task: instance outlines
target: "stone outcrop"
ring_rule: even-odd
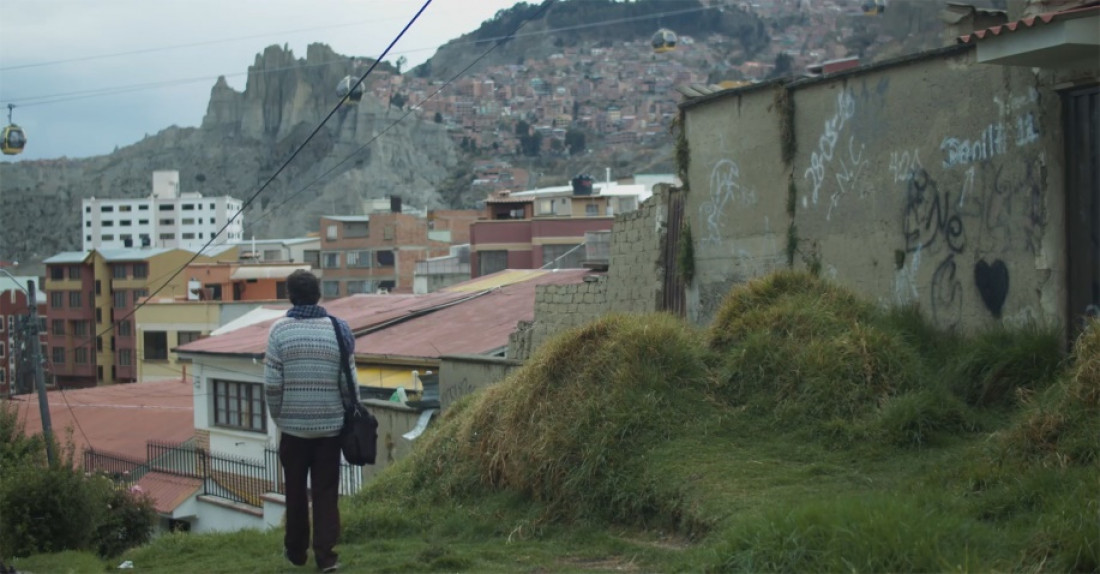
[[[309,45],[305,59],[298,59],[286,47],[272,46],[256,57],[243,92],[237,92],[220,77],[212,88],[207,112],[199,128],[171,127],[108,155],[87,158],[28,161],[0,164],[0,255],[33,264],[60,251],[80,249],[81,200],[85,198],[132,198],[150,195],[152,171],[170,169],[180,171],[181,190],[210,196],[231,195],[246,202],[255,196],[245,211],[246,233],[258,237],[290,237],[317,230],[321,214],[358,214],[362,200],[399,194],[406,204],[434,208],[446,206],[435,188],[458,162],[458,151],[441,124],[404,116],[405,112],[365,95],[360,104],[341,107],[277,177],[260,193],[256,194],[332,110],[337,82],[346,75],[362,75],[370,61],[340,56],[324,44]]]

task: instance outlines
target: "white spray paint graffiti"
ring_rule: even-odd
[[[811,165],[804,173],[804,179],[813,179],[813,184],[812,200],[815,206],[818,202],[820,188],[824,181],[826,174],[826,167],[832,160],[840,131],[855,114],[855,100],[849,91],[845,90],[838,93],[837,98],[837,110],[833,116],[825,122],[823,134],[819,138],[817,149],[811,155]]]
[[[722,221],[727,204],[732,200],[737,200],[747,205],[755,204],[757,200],[755,190],[744,188],[739,181],[739,166],[729,159],[722,159],[717,162],[711,172],[710,180],[709,199],[700,205],[700,213],[706,225],[706,234],[700,239],[705,242],[716,243],[721,241],[721,233]]]
[[[918,278],[921,261],[921,250],[918,246],[917,250],[910,255],[908,262],[895,272],[894,290],[895,302],[899,307],[919,300],[920,296],[918,286]]]
[[[838,184],[838,190],[831,194],[829,206],[826,215],[826,220],[830,220],[833,208],[839,206],[840,198],[855,188],[868,162],[864,157],[865,146],[861,144],[857,153],[854,147],[854,136],[849,137],[847,162],[844,157],[838,157],[839,167],[835,176]]]
[[[943,168],[950,168],[954,166],[987,161],[998,155],[1004,154],[1007,150],[1005,142],[1005,128],[1003,123],[994,123],[983,129],[975,139],[960,139],[947,136],[941,143],[940,149],[945,153]]]
[[[1017,118],[1017,130],[1016,134],[1017,138],[1016,143],[1018,147],[1033,143],[1038,139],[1039,135],[1034,114],[1030,112]]]
[[[895,184],[901,183],[906,184],[910,181],[917,169],[923,167],[922,163],[919,156],[919,150],[915,149],[911,152],[907,150],[902,152],[891,152],[889,168]]]

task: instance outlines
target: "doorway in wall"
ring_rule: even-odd
[[[1064,112],[1063,116],[1066,154],[1066,216],[1067,288],[1067,333],[1071,342],[1080,331],[1088,315],[1100,316],[1100,158],[1100,85],[1063,92]]]

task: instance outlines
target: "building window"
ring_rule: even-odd
[[[585,216],[599,216],[599,206],[594,203],[588,203],[585,207]]]
[[[383,230],[383,240],[393,240],[395,236],[395,225],[386,225]]]
[[[320,268],[320,252],[315,250],[305,250],[303,253],[303,261],[308,264],[314,269]]]
[[[369,281],[357,280],[350,280],[346,282],[347,293],[348,295],[364,293],[370,293],[371,291]]]
[[[131,323],[126,320],[118,321],[117,328],[119,336],[128,337],[132,335],[132,330]]]
[[[195,233],[191,232],[184,232],[186,233],[182,233],[182,239],[187,240],[191,240],[195,239]]]
[[[191,211],[195,210],[195,204],[191,204],[187,203],[186,204],[182,204],[181,209],[184,210]]]
[[[131,212],[132,209],[130,205],[120,205],[118,211],[121,212]]]
[[[99,324],[103,322],[102,319],[102,308],[100,307],[96,307],[95,312],[96,319],[96,323]]]
[[[340,281],[322,281],[322,296],[328,298],[339,297],[340,293]]]
[[[114,235],[112,234],[105,234],[100,238],[104,241],[113,241],[114,239]]]
[[[146,289],[136,289],[132,291],[133,297],[133,303],[135,307],[139,305],[142,298],[146,297],[148,293]]]
[[[347,263],[347,267],[360,267],[367,268],[371,267],[371,251],[352,251],[345,254]]]
[[[381,250],[375,252],[376,261],[379,267],[390,267],[394,266],[395,262],[394,252],[389,250]]]
[[[51,322],[51,334],[58,336],[63,336],[65,333],[64,320],[60,319],[52,319]]]
[[[110,205],[105,205],[101,206],[101,212],[104,213],[112,212],[114,211],[114,207]]]
[[[148,275],[148,263],[135,263],[133,266],[133,274],[134,278],[146,278]]]
[[[127,302],[127,292],[120,290],[113,293],[113,306],[118,309],[126,308]]]
[[[543,245],[542,253],[543,255],[542,267],[551,269],[582,268],[585,252],[579,245]]]
[[[132,220],[126,219],[128,220],[120,220],[119,222],[119,226],[132,226]]]
[[[176,234],[168,232],[170,233],[163,233],[159,234],[158,239],[162,240],[163,241],[168,241],[173,240],[175,239],[175,235]]]
[[[178,345],[184,345],[200,339],[201,337],[201,332],[197,331],[178,331]]]
[[[79,280],[81,277],[81,267],[77,266],[70,266],[68,269],[68,278],[71,280]]]
[[[0,358],[3,358],[5,355],[5,344],[2,342],[0,342]],[[0,369],[0,373],[1,372],[5,369]]]
[[[88,364],[88,353],[85,347],[81,346],[74,349],[74,364]]]
[[[554,214],[554,199],[539,199],[536,204],[537,206],[536,211],[536,215],[550,215]]]
[[[79,291],[69,291],[69,308],[78,308],[82,307],[81,292]]]
[[[168,356],[167,333],[163,331],[147,331],[143,333],[144,360],[167,360]]]
[[[127,269],[126,265],[122,264],[117,264],[113,266],[112,273],[112,277],[115,279],[125,279],[127,276]]]
[[[328,269],[331,268],[339,268],[339,252],[326,252],[322,254],[322,268]]]
[[[276,281],[276,299],[288,299],[287,285],[286,281]]]
[[[175,205],[173,204],[162,204],[158,206],[158,210],[161,211],[174,211],[175,209]]]
[[[478,270],[479,276],[482,276],[498,272],[507,268],[508,252],[505,250],[498,250],[494,251],[482,251],[478,252]]]
[[[195,219],[193,218],[183,218],[181,223],[183,224],[181,225],[194,225],[195,223]]]
[[[58,291],[50,292],[50,304],[51,308],[63,308],[63,292]]]
[[[214,380],[214,419],[215,425],[266,433],[266,416],[262,384],[249,383],[219,380]]]
[[[326,239],[331,240],[336,240],[338,237],[338,225],[331,224],[326,227]]]
[[[101,280],[97,279],[95,282],[94,292],[95,296],[97,296],[101,295],[102,289],[102,285]]]
[[[138,206],[139,211],[147,211],[149,210],[149,206],[147,204],[143,204]]]
[[[72,330],[74,336],[87,336],[89,329],[88,330],[89,325],[87,320],[78,320],[72,322]]]
[[[63,280],[65,271],[63,267],[55,266],[50,268],[50,280]]]
[[[346,222],[344,229],[344,237],[347,238],[369,237],[369,223],[364,221],[365,222]]]
[[[128,366],[132,365],[132,349],[120,349],[118,352],[118,364],[121,366]]]
[[[54,365],[61,365],[65,364],[65,348],[60,346],[56,346],[52,348],[51,360]]]
[[[110,220],[105,220],[101,222],[101,226],[104,227],[113,227],[114,225],[114,221]]]

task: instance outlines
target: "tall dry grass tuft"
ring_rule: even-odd
[[[761,414],[771,414],[785,426],[811,431],[826,429],[846,435],[857,422],[869,420],[891,398],[917,387],[923,370],[920,357],[897,330],[882,327],[883,317],[873,306],[856,298],[852,293],[808,273],[785,271],[752,281],[728,294],[708,334],[709,348],[722,356],[713,394],[719,400]]]
[[[677,429],[696,407],[703,405],[702,392],[705,376],[704,349],[697,332],[675,317],[663,314],[644,315],[610,315],[547,341],[523,368],[504,381],[485,390],[455,413],[450,413],[413,455],[413,483],[440,490],[441,496],[459,496],[488,491],[513,491],[538,501],[555,517],[612,519],[636,523],[679,520],[674,500],[645,479],[645,451]]]
[[[1046,466],[1061,466],[1100,465],[1100,401],[1100,321],[1093,320],[1074,345],[1072,364],[1066,379],[1037,396],[1022,394],[1023,400],[1027,401],[1030,412],[1020,424],[1005,433],[1002,444],[1006,451]]]

